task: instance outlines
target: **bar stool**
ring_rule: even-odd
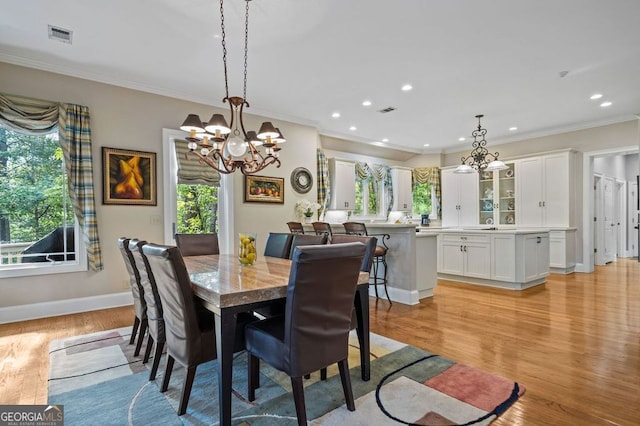
[[[377,287],[383,285],[387,299],[389,300],[390,306],[392,303],[388,294],[387,283],[387,268],[386,255],[388,251],[388,247],[385,242],[390,238],[390,234],[369,234],[365,224],[360,222],[346,222],[342,224],[344,225],[346,235],[376,236],[382,245],[377,245],[374,254],[372,269],[372,275],[369,279],[373,281],[369,283],[374,285],[376,298],[379,298]],[[381,264],[384,268],[382,276],[379,276],[379,270]]]
[[[291,221],[293,222],[287,222],[288,228],[289,226],[290,233],[295,234],[304,234],[304,230],[303,226],[301,222],[295,222]]]
[[[313,222],[312,225],[316,235],[326,235],[330,242],[332,235],[332,230],[330,224],[325,222]]]

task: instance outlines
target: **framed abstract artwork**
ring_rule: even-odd
[[[140,205],[157,206],[157,196],[156,153],[113,148],[103,147],[102,152],[103,180],[103,204],[128,205]]]

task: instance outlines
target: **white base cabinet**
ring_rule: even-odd
[[[443,230],[438,237],[438,278],[516,290],[521,290],[543,283],[549,274],[549,232],[536,230],[509,230],[491,231],[475,230],[455,231]]]

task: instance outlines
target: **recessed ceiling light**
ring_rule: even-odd
[[[372,104],[370,100],[364,100],[362,103],[363,106],[371,106],[371,104]]]
[[[402,91],[409,91],[413,89],[412,85],[410,84],[406,84],[402,86]]]
[[[602,103],[601,102],[600,107],[608,107],[612,105],[612,102],[608,101],[606,101]]]
[[[592,100],[594,100],[602,98],[603,95],[599,93],[595,93],[597,94],[593,94],[590,98]]]
[[[389,139],[388,138],[384,138],[383,137],[382,142],[389,142]]]
[[[514,126],[512,127],[510,127],[509,130],[512,131],[516,131],[518,128]]]
[[[429,147],[431,145],[427,143],[427,144],[422,145],[425,147]]]
[[[349,130],[353,131],[357,130],[357,127],[355,126],[350,126]]]
[[[466,140],[466,138],[465,137],[461,137],[457,140],[461,141],[461,142]]]
[[[334,112],[333,114],[332,112],[332,117],[335,118],[339,118],[341,116],[339,112]]]
[[[376,141],[371,143],[374,145],[379,146],[384,146],[384,144],[382,142]]]

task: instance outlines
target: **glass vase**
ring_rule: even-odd
[[[241,232],[239,234],[238,257],[240,264],[245,265],[253,265],[257,259],[256,242],[256,233],[249,233]]]

